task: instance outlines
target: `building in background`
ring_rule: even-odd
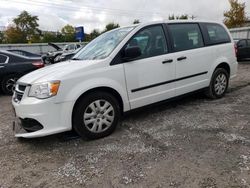
[[[244,25],[244,27],[236,28],[229,29],[231,34],[234,40],[235,39],[250,39],[250,19],[248,19]]]
[[[249,27],[245,27],[237,28],[230,29],[230,32],[234,40],[235,39],[250,39],[250,25]]]

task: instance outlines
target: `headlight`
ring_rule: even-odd
[[[38,84],[35,84],[31,86],[29,93],[29,97],[34,97],[40,99],[50,98],[51,97],[57,95],[58,89],[59,91],[60,81],[52,81],[50,82],[46,82]]]

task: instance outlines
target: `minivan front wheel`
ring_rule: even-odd
[[[119,105],[115,97],[105,92],[96,92],[85,96],[80,99],[74,110],[73,119],[73,129],[81,136],[85,138],[92,139],[96,139],[104,137],[110,135],[115,129],[119,121],[120,117],[120,110]]]
[[[227,90],[229,82],[229,75],[227,71],[225,69],[221,68],[217,68],[214,72],[211,80],[210,85],[206,91],[206,95],[210,98],[215,99],[222,98],[225,94]]]

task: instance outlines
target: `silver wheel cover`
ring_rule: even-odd
[[[97,100],[91,103],[86,109],[83,116],[84,125],[85,125],[87,129],[93,133],[101,133],[107,130],[112,124],[114,120],[115,114],[114,108],[113,107],[108,101],[101,99],[102,100]]]
[[[214,85],[214,90],[217,95],[221,95],[225,92],[227,85],[227,78],[225,74],[223,73],[221,73],[216,77]]]

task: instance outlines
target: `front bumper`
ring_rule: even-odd
[[[54,134],[71,130],[72,129],[71,120],[72,111],[74,103],[72,102],[55,103],[53,97],[51,98],[42,100],[30,97],[23,97],[23,99],[19,102],[12,100],[12,104],[16,115],[16,120],[13,124],[13,128],[15,132],[15,137],[19,137],[30,138],[40,137]],[[32,121],[27,124],[24,126],[24,121]],[[37,122],[37,127],[35,124],[31,126],[32,122]],[[29,126],[27,129],[27,125]]]

